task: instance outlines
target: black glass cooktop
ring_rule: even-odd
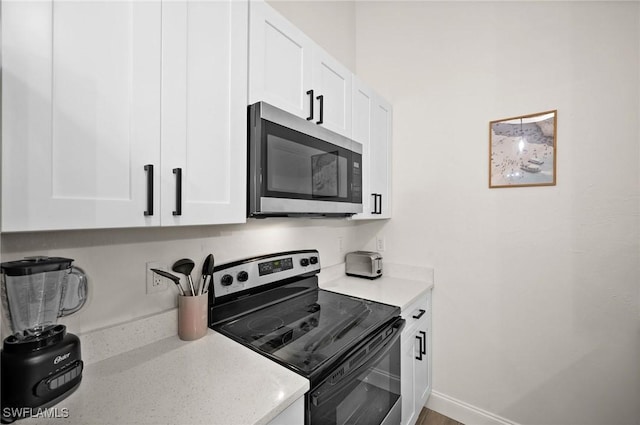
[[[393,317],[399,315],[399,309],[396,307],[351,297],[322,290],[315,290],[248,314],[237,319],[215,326],[216,330],[286,365],[305,376],[309,376],[329,362],[339,356],[375,329]]]

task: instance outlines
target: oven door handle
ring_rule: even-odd
[[[310,393],[310,401],[315,406],[321,405],[341,393],[342,389],[348,386],[352,381],[352,377],[358,375],[361,371],[366,369],[377,362],[389,352],[393,346],[400,338],[402,329],[406,321],[400,317],[391,326],[383,329],[365,342],[361,343],[354,352],[357,353],[358,351],[374,341],[376,337],[382,333],[386,332],[390,329],[394,329],[395,334],[388,340],[382,344],[373,352],[368,353],[355,367],[350,367],[346,374],[341,374],[340,368],[333,372],[331,376],[326,379]],[[330,378],[338,374],[340,378],[332,382]],[[352,356],[345,359],[341,364],[347,363]]]

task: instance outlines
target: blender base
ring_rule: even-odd
[[[61,327],[62,338],[56,337],[54,342],[50,344],[40,341],[34,345],[33,341],[18,343],[11,337],[5,339],[1,356],[1,385],[2,389],[1,402],[1,418],[3,423],[9,423],[21,418],[44,415],[50,413],[42,411],[56,404],[68,396],[77,389],[82,379],[83,363],[81,359],[80,340],[76,335],[66,332],[66,328],[62,325],[57,325]]]

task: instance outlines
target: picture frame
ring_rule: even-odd
[[[552,110],[491,121],[489,125],[489,188],[501,188],[535,186],[556,186],[557,148],[557,110]]]

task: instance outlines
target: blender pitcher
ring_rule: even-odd
[[[56,324],[58,318],[71,314],[82,308],[87,298],[87,278],[81,269],[71,266],[72,259],[56,257],[34,257],[0,264],[2,275],[2,293],[4,306],[14,336],[19,339],[38,336]]]

